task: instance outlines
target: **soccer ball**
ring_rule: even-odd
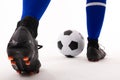
[[[58,38],[57,44],[58,48],[62,54],[66,56],[66,57],[70,57],[71,58],[76,56],[82,52],[84,48],[84,44],[85,46],[84,42],[85,44],[84,39],[84,38],[81,33],[75,30],[65,30],[67,31],[63,31],[65,32],[61,34],[60,35]]]

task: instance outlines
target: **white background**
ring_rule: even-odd
[[[11,66],[11,65],[8,59],[7,60],[7,55],[6,50],[7,44],[14,31],[16,27],[17,22],[19,21],[22,13],[22,0],[4,0],[0,1],[0,80],[120,80],[120,75],[119,77],[120,71],[120,46],[119,48],[120,42],[120,35],[119,37],[120,31],[119,29],[120,25],[120,9],[119,11],[120,4],[119,6],[120,1],[118,0],[108,0],[107,3],[106,13],[104,22],[103,26],[99,40],[99,43],[103,45],[105,50],[107,54],[106,58],[104,60],[97,62],[89,62],[86,57],[87,36],[86,19],[86,9],[85,11],[86,5],[86,1],[84,0],[52,0],[43,17],[41,18],[38,31],[39,35],[38,34],[37,40],[40,42],[38,43],[43,45],[43,49],[39,50],[39,57],[42,64],[42,66],[39,74],[27,77],[28,76],[21,76],[16,73]],[[85,46],[84,50],[80,55],[75,58],[71,59],[64,57],[59,51],[57,47],[57,39],[59,35],[59,34],[68,29],[71,29],[76,30],[82,33],[85,39]]]

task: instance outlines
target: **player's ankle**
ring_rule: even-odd
[[[99,48],[98,40],[96,39],[92,39],[88,38],[88,43],[87,47],[93,47],[97,49]]]
[[[39,23],[39,21],[32,17],[28,16],[27,16],[21,20],[17,23],[17,27],[22,26],[27,28],[30,32],[33,37],[36,38],[38,34],[37,31]]]

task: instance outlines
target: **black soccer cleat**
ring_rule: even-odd
[[[102,59],[106,56],[106,53],[100,48],[101,49],[97,49],[93,47],[88,47],[87,50],[87,57],[89,61],[98,61]]]
[[[18,26],[11,38],[8,44],[7,49],[8,57],[11,62],[12,66],[17,72],[21,74],[25,74],[38,73],[39,71],[39,69],[41,65],[40,61],[38,59],[38,45],[37,41],[33,37],[30,32],[27,28],[23,26],[19,26],[19,28]],[[43,46],[39,46],[40,49]]]
[[[87,53],[87,57],[89,61],[93,61],[94,62],[98,61],[102,59],[106,56],[106,53],[99,47],[98,42],[99,41],[89,40],[88,41]]]

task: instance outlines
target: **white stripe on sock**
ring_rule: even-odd
[[[105,3],[99,2],[90,2],[92,3],[88,3],[87,2],[86,7],[91,6],[96,6],[96,5],[100,6],[104,6],[105,8],[106,4]]]

